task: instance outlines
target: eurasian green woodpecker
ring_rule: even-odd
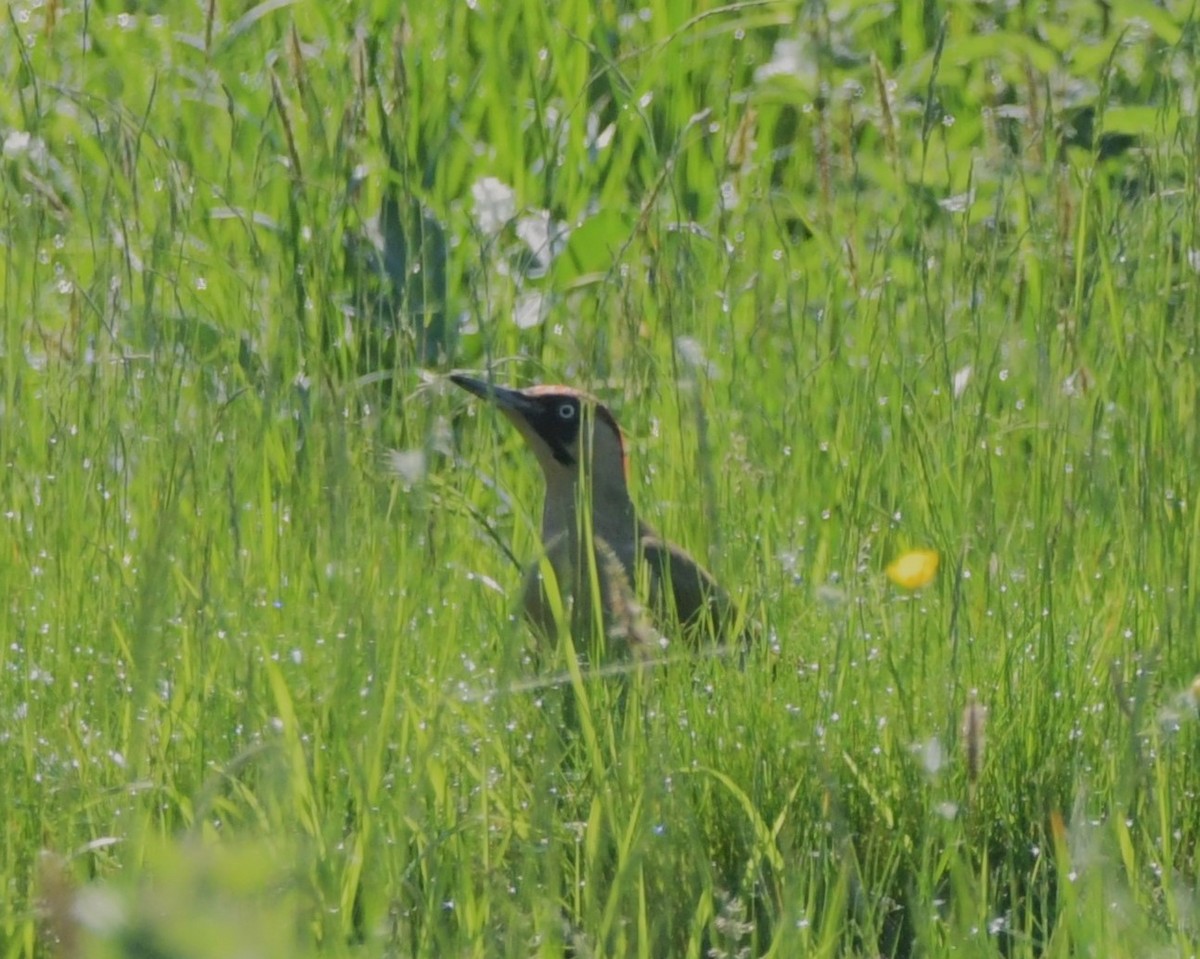
[[[578,639],[593,624],[602,626],[607,639],[623,639],[631,648],[644,647],[677,633],[695,643],[726,640],[739,621],[736,608],[708,571],[679,546],[666,541],[638,516],[628,490],[623,436],[610,410],[592,396],[567,386],[543,385],[516,390],[493,385],[475,377],[455,373],[449,377],[455,384],[494,405],[514,424],[538,460],[546,480],[541,532],[544,556],[532,564],[524,578],[522,604],[527,619],[542,638],[554,638],[560,625],[569,628]],[[648,609],[657,632],[647,624]]]

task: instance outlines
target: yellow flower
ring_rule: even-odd
[[[886,568],[886,575],[895,584],[906,589],[915,590],[927,585],[933,580],[939,566],[939,554],[933,550],[914,550],[902,554]]]

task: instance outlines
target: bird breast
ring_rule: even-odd
[[[557,635],[560,620],[579,642],[591,638],[623,641],[630,649],[658,648],[665,632],[669,639],[678,634],[693,644],[712,639],[719,641],[736,619],[736,609],[710,575],[680,548],[665,541],[644,526],[632,537],[624,536],[625,549],[616,538],[595,534],[590,562],[577,536],[561,532],[547,543],[544,557],[527,569],[523,590],[524,613],[540,638],[552,642]],[[597,625],[604,631],[596,637]]]

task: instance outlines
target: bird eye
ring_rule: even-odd
[[[558,414],[561,419],[566,420],[572,419],[576,414],[576,409],[574,405],[570,403],[563,403],[558,409]]]

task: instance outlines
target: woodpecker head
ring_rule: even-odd
[[[470,376],[456,373],[449,376],[452,382],[497,407],[518,429],[542,466],[548,486],[577,481],[582,471],[586,471],[597,486],[617,485],[623,491],[626,485],[624,447],[620,429],[610,411],[593,396],[570,387],[558,385],[540,385],[518,390],[498,386]]]

